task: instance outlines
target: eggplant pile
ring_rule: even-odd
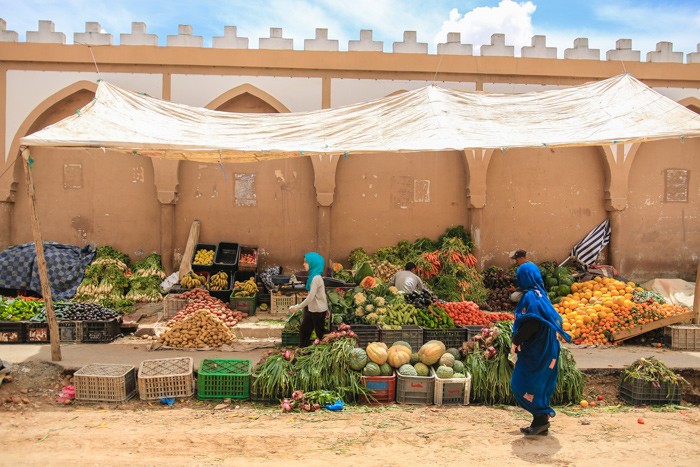
[[[428,308],[432,304],[438,301],[438,297],[433,293],[428,290],[424,290],[420,291],[414,291],[404,296],[406,303],[410,304],[418,308]]]

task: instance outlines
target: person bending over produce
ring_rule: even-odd
[[[405,266],[405,270],[395,273],[390,282],[390,285],[395,286],[401,292],[408,294],[414,291],[420,292],[426,288],[420,277],[415,274],[416,266],[413,262],[408,262]]]
[[[517,250],[510,258],[516,261],[517,266],[521,266],[523,264],[528,261],[526,255],[527,255],[525,250]],[[523,294],[522,290],[518,284],[516,278],[513,278],[512,281],[517,290],[510,294],[510,299],[512,303],[518,303]]]
[[[299,304],[291,306],[288,310],[292,313],[304,308],[302,319],[300,326],[300,344],[303,348],[309,345],[312,331],[315,331],[317,338],[321,339],[325,332],[325,316],[328,311],[328,307],[324,282],[322,274],[323,274],[325,261],[323,257],[317,253],[313,252],[309,252],[304,255],[304,269],[309,272],[308,278],[306,284],[306,290],[309,292],[306,298]]]
[[[516,277],[524,294],[515,311],[511,351],[517,358],[511,380],[511,388],[518,404],[533,415],[533,420],[530,426],[519,429],[525,436],[536,435],[546,435],[550,426],[549,419],[555,416],[555,412],[550,405],[550,400],[556,386],[558,374],[558,360],[560,353],[560,346],[557,334],[561,335],[569,343],[571,338],[562,328],[562,319],[553,307],[547,295],[539,269],[534,263],[526,262],[517,268]]]

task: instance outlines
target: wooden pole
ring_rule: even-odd
[[[61,354],[59,329],[53,306],[52,297],[43,246],[43,242],[35,202],[35,194],[32,174],[30,165],[28,160],[30,156],[28,149],[24,148],[21,152],[26,180],[28,194],[30,202],[32,221],[32,230],[36,251],[36,255],[39,272],[42,291],[42,295],[44,299],[49,328],[52,361],[61,361]]]
[[[179,277],[180,279],[193,270],[191,263],[195,247],[199,240],[200,226],[200,221],[194,220],[192,224],[186,246],[179,269]]]
[[[695,314],[694,317],[694,324],[700,324],[700,261],[698,264],[696,275],[695,288],[694,295],[693,310]]]

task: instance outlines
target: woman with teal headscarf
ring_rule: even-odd
[[[322,338],[325,333],[325,318],[328,311],[328,307],[323,276],[325,261],[323,257],[317,253],[313,252],[309,252],[304,255],[304,267],[309,273],[306,284],[306,288],[308,295],[302,303],[289,307],[290,312],[295,312],[300,309],[304,309],[302,316],[302,321],[300,327],[300,344],[303,348],[309,345],[312,332],[314,330],[318,339]]]
[[[546,435],[550,426],[549,418],[555,416],[555,412],[550,405],[550,400],[556,386],[558,375],[558,360],[560,353],[558,334],[570,342],[570,336],[562,329],[562,319],[549,301],[539,269],[533,262],[526,262],[517,269],[516,276],[519,286],[523,291],[523,295],[515,311],[511,352],[518,355],[511,381],[511,387],[518,404],[533,415],[533,420],[530,426],[519,429],[526,435]]]

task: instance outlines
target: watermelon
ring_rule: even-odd
[[[459,360],[455,360],[455,361],[452,367],[455,373],[463,373],[464,369],[464,365],[463,362]]]
[[[370,363],[367,363],[363,370],[363,374],[366,376],[380,376],[381,372],[379,365],[373,362],[368,362]]]
[[[410,362],[411,365],[415,365],[416,363],[420,362],[420,355],[416,352],[414,353],[413,353],[411,357]]]
[[[551,289],[551,287],[559,285],[558,279],[554,277],[548,276],[545,281],[545,284],[547,288]]]
[[[565,296],[571,293],[571,291],[570,286],[566,285],[559,285],[557,292],[559,296]]]
[[[350,356],[349,364],[350,368],[356,371],[360,371],[366,366],[368,359],[367,355],[364,349],[356,348],[351,351]]]
[[[455,361],[455,357],[451,354],[447,352],[446,352],[440,357],[439,364],[439,365],[443,365],[445,366],[452,367]]]
[[[391,376],[393,372],[393,371],[392,367],[387,363],[383,363],[385,364],[380,365],[380,375],[383,376]]]
[[[560,279],[564,277],[570,276],[569,270],[564,267],[556,267],[554,271],[553,276],[557,278],[558,279]]]
[[[398,373],[403,376],[418,376],[415,368],[409,364],[404,364],[398,369]]]
[[[417,376],[426,377],[429,375],[429,367],[426,365],[420,362],[419,362],[414,365],[415,371],[416,369]]]
[[[464,374],[460,373],[454,373],[452,377],[453,378],[466,378],[466,376]]]
[[[457,361],[460,357],[460,353],[458,349],[454,348],[449,348],[445,351],[448,353],[450,353]]]

